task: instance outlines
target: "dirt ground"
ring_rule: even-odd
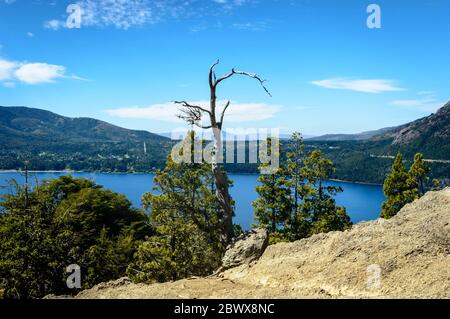
[[[291,243],[285,243],[269,246],[260,259],[253,263],[228,270],[216,276],[207,278],[196,278],[161,284],[134,284],[124,279],[102,284],[80,293],[77,298],[243,298],[438,298],[450,298],[450,188],[439,192],[429,192],[423,198],[407,206],[395,217],[389,220],[380,220],[358,224],[348,231],[316,235],[310,238]]]

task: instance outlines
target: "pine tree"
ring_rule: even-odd
[[[278,170],[271,175],[261,175],[259,181],[261,185],[257,187],[259,197],[253,204],[255,208],[255,216],[259,223],[268,229],[271,234],[271,243],[288,240],[292,241],[307,237],[316,233],[348,229],[351,225],[350,219],[343,207],[337,206],[333,196],[342,191],[340,187],[327,186],[325,181],[330,178],[333,171],[333,163],[317,150],[311,152],[306,156],[304,152],[304,144],[299,134],[294,134],[289,146],[286,165],[282,164]]]
[[[332,231],[341,231],[351,227],[351,222],[349,217],[346,212],[345,208],[337,205],[334,196],[344,190],[340,187],[325,185],[326,180],[330,179],[334,170],[332,161],[325,157],[322,152],[318,150],[313,150],[305,160],[302,170],[304,176],[308,183],[304,187],[303,193],[304,199],[298,215],[299,224],[309,226],[309,229],[303,230],[303,232],[307,231],[308,235]]]
[[[382,211],[380,217],[388,219],[396,215],[404,205],[413,201],[416,196],[414,190],[411,186],[403,161],[403,157],[399,152],[396,157],[390,173],[385,180],[383,188],[384,193],[387,199],[382,205]]]
[[[287,159],[287,167],[292,181],[293,197],[293,202],[292,207],[293,215],[295,215],[297,211],[301,198],[300,189],[304,184],[304,177],[302,173],[302,168],[305,157],[304,144],[303,139],[300,133],[294,132],[291,138],[288,146]]]
[[[285,231],[289,221],[292,209],[292,203],[291,184],[289,178],[289,172],[286,166],[281,165],[281,166],[270,174],[261,174],[257,181],[261,184],[256,187],[256,190],[259,195],[258,199],[253,202],[255,217],[259,225],[267,229],[273,237],[276,232],[278,237],[284,237],[279,233]],[[261,164],[260,169],[262,171],[266,171],[268,164]],[[269,152],[270,152],[272,140],[269,138],[267,142]]]
[[[6,298],[40,298],[48,294],[69,294],[78,292],[67,288],[65,281],[67,277],[66,267],[71,264],[77,264],[81,267],[82,281],[82,288],[89,288],[96,284],[124,276],[137,244],[142,238],[136,234],[151,233],[151,229],[146,224],[148,220],[142,211],[132,208],[132,204],[122,195],[107,190],[86,179],[76,179],[70,176],[64,176],[54,180],[46,181],[32,189],[27,189],[13,181],[11,194],[5,195],[0,203],[0,287]]]
[[[143,205],[150,214],[150,221],[155,228],[156,234],[151,237],[138,248],[135,262],[127,268],[129,275],[137,281],[165,281],[210,274],[219,265],[223,250],[220,239],[220,220],[218,202],[214,191],[212,174],[208,165],[192,161],[177,163],[169,155],[165,168],[157,172],[154,181],[156,185],[153,193],[146,193],[143,197]],[[187,147],[194,145],[195,134],[191,131],[184,141]],[[194,160],[196,150],[192,148],[190,154]]]
[[[288,176],[285,168],[280,168],[272,174],[262,175],[257,179],[260,185],[256,187],[256,190],[259,195],[259,197],[253,204],[256,219],[259,225],[265,227],[271,234],[279,231],[280,227],[286,227],[290,217],[292,202],[290,186]]]
[[[426,176],[430,173],[431,169],[425,162],[423,158],[423,154],[417,153],[414,157],[414,161],[408,173],[409,182],[411,188],[416,189],[419,197],[423,196],[425,192],[425,182]]]

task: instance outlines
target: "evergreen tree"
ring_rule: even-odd
[[[345,208],[337,206],[334,197],[338,192],[342,192],[342,188],[325,185],[325,181],[330,178],[333,171],[333,163],[319,151],[315,150],[305,155],[303,142],[299,134],[295,134],[290,142],[289,151],[287,155],[287,165],[281,167],[271,175],[261,175],[259,181],[261,185],[256,187],[259,197],[253,204],[255,211],[255,216],[259,224],[267,228],[271,234],[271,243],[286,240],[296,240],[307,237],[316,233],[348,229],[351,225],[350,219],[346,213]]]
[[[297,213],[298,208],[302,195],[300,189],[305,184],[305,180],[302,171],[302,167],[305,159],[304,142],[302,137],[300,133],[294,132],[291,138],[288,146],[287,157],[287,166],[290,177],[292,181],[293,197],[293,201],[292,205],[293,215]]]
[[[220,220],[218,202],[215,193],[212,173],[208,165],[191,161],[176,163],[169,155],[165,169],[157,172],[154,181],[156,185],[154,189],[155,193],[146,193],[143,197],[143,204],[150,214],[150,221],[155,228],[156,234],[150,238],[139,247],[135,262],[129,267],[128,272],[131,277],[137,281],[158,281],[163,282],[193,276],[207,275],[219,266],[223,250],[220,239]],[[195,136],[191,131],[184,141],[186,146],[185,151],[191,147],[190,155],[194,160],[196,151],[193,147]]]
[[[4,289],[5,298],[39,298],[51,293],[58,294],[68,294],[76,292],[66,287],[66,267],[71,264],[78,264],[81,268],[82,288],[89,288],[98,283],[123,276],[134,252],[135,246],[140,238],[136,233],[149,233],[150,229],[146,225],[146,217],[143,212],[132,208],[130,202],[123,196],[104,189],[100,186],[86,179],[76,179],[69,176],[64,176],[57,179],[45,182],[31,190],[12,181],[12,193],[6,195],[0,205],[0,289]]]
[[[278,168],[274,170],[269,168],[269,164],[262,163],[259,168],[262,173],[258,179],[259,185],[255,188],[259,196],[252,204],[254,208],[255,218],[260,226],[266,228],[271,236],[270,239],[271,243],[284,239],[289,221],[292,208],[292,196],[290,186],[289,173],[287,167],[282,165]],[[272,143],[280,143],[268,137],[267,144],[268,159],[274,155],[280,156],[280,154],[272,154]],[[270,174],[262,174],[265,173],[270,172]]]
[[[426,176],[430,173],[431,169],[425,162],[423,158],[423,154],[417,153],[414,157],[414,161],[408,173],[409,182],[411,188],[416,189],[419,197],[424,195],[425,191],[425,182]]]
[[[292,199],[290,185],[286,168],[281,167],[271,174],[262,174],[258,179],[259,185],[255,188],[259,196],[257,200],[253,202],[253,204],[256,219],[259,225],[267,229],[269,233],[275,233],[279,231],[281,226],[285,231],[289,221],[292,208]],[[263,169],[266,164],[262,164],[260,169]]]
[[[341,231],[350,228],[352,224],[349,217],[346,212],[345,208],[337,205],[334,196],[344,190],[340,187],[331,186],[325,184],[326,180],[330,179],[334,170],[332,161],[324,156],[322,152],[318,150],[313,150],[304,161],[303,175],[308,182],[303,188],[302,195],[305,197],[299,211],[298,218],[300,225],[304,225],[309,226],[309,229],[303,230],[302,235],[307,231],[308,235],[332,231]]]
[[[382,211],[380,217],[388,219],[396,215],[404,205],[413,201],[416,197],[416,193],[412,187],[407,173],[403,161],[403,157],[399,152],[396,157],[390,173],[385,180],[383,188],[384,193],[387,199],[382,205]]]

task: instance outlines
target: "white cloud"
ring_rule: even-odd
[[[28,32],[25,34],[29,37],[34,37],[34,34],[32,32]]]
[[[19,81],[29,84],[47,83],[52,82],[56,79],[64,76],[65,71],[65,67],[58,65],[53,65],[45,63],[28,63],[21,66],[15,71],[15,75]]]
[[[67,78],[75,80],[83,81],[87,82],[91,82],[91,80],[86,78],[81,77],[74,74],[73,74],[69,76],[64,76],[64,78]]]
[[[54,20],[46,21],[44,24],[44,28],[50,29],[55,31],[65,27],[65,22],[59,20],[53,19]]]
[[[157,23],[172,18],[178,19],[195,16],[216,15],[222,10],[231,10],[255,1],[253,0],[211,0],[207,1],[191,0],[88,0],[80,0],[76,2],[80,7],[82,11],[81,22],[81,27],[89,27],[93,26],[102,27],[106,27],[113,26],[119,29],[127,29],[138,26]],[[56,30],[66,27],[66,21],[58,19],[54,19],[45,22],[44,27],[49,29]]]
[[[425,91],[419,91],[417,94],[420,96],[433,96],[434,94],[434,92],[432,91],[427,91],[423,90]]]
[[[223,8],[228,9],[232,9],[236,7],[238,7],[254,2],[253,0],[212,0],[217,4],[218,4]]]
[[[0,81],[8,80],[12,78],[14,69],[17,67],[17,63],[5,60],[0,59]]]
[[[65,75],[66,69],[64,66],[45,63],[34,63],[10,61],[0,58],[0,84],[5,87],[14,87],[18,82],[31,85],[54,82],[57,78],[64,78],[87,81],[86,79],[73,75],[69,76]]]
[[[434,98],[423,98],[425,99],[420,99],[400,100],[396,100],[391,102],[392,105],[400,107],[412,108],[415,109],[425,112],[434,112],[436,111],[445,104],[445,102],[439,101]]]
[[[238,23],[234,23],[229,26],[233,29],[239,30],[258,31],[263,31],[267,29],[268,25],[268,23],[264,21],[259,21],[261,22],[256,22]]]
[[[417,110],[429,113],[435,112],[436,111],[443,106],[447,102],[437,100],[433,91],[424,91],[426,90],[417,92],[418,98],[412,99],[396,100],[391,102],[392,105],[400,107],[416,109]]]
[[[313,81],[310,83],[324,88],[332,89],[349,90],[358,92],[371,93],[378,93],[394,91],[403,91],[404,89],[399,87],[395,85],[395,81],[391,80],[381,79],[358,79],[354,80],[342,78],[334,78],[330,79],[326,79],[317,81]]]
[[[2,2],[6,3],[7,4],[11,4],[15,2],[15,0],[3,0]]]
[[[176,123],[182,123],[183,121],[176,116],[181,113],[180,111],[180,106],[170,102],[167,103],[157,104],[146,107],[135,107],[111,109],[105,111],[111,116],[123,118],[148,119]],[[276,105],[271,105],[263,103],[244,103],[232,102],[227,111],[225,121],[234,123],[259,121],[272,118],[275,114],[281,111],[281,107]],[[190,102],[193,104],[203,106],[207,109],[208,101],[198,101],[196,102]],[[227,101],[218,101],[218,105],[225,105]],[[219,111],[223,110],[219,106]]]
[[[146,0],[84,0],[78,2],[82,10],[82,26],[114,26],[120,29],[127,29],[133,26],[141,25],[151,21],[154,17],[150,6],[150,2]]]

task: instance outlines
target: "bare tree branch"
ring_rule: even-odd
[[[207,113],[211,115],[211,112],[208,110],[202,107],[197,105],[193,105],[185,101],[175,101],[172,103],[178,104],[184,107],[196,109],[202,112],[203,112]]]
[[[234,70],[233,68],[232,72],[229,73],[223,76],[217,80],[216,79],[215,83],[216,88],[218,84],[223,81],[233,76],[234,74],[235,76]]]
[[[183,108],[178,109],[183,113],[178,115],[177,116],[177,117],[191,124],[203,129],[209,129],[213,127],[211,125],[207,126],[202,125],[198,123],[201,122],[203,113],[208,113],[211,117],[211,112],[208,110],[200,106],[191,104],[185,101],[174,101],[175,104],[180,104]]]
[[[228,101],[223,110],[221,115],[220,122],[219,121],[220,125],[222,125],[226,111],[230,105],[230,103],[232,102]]]
[[[215,86],[216,88],[218,84],[227,79],[230,78],[235,75],[241,75],[245,76],[258,80],[261,85],[267,94],[271,97],[272,97],[272,95],[264,84],[267,81],[262,79],[256,74],[243,71],[238,71],[234,69],[231,69],[233,70],[229,73],[220,78],[216,81],[215,82]]]
[[[177,116],[177,117],[192,125],[194,125],[200,128],[205,129],[209,129],[213,127],[211,125],[205,126],[204,126],[200,124],[202,117],[202,112],[197,109],[188,107],[184,108],[186,109],[181,109],[179,110],[183,113],[178,115]]]
[[[209,75],[209,83],[211,88],[213,88],[215,87],[216,79],[215,69],[216,67],[220,62],[218,59],[210,68]]]

